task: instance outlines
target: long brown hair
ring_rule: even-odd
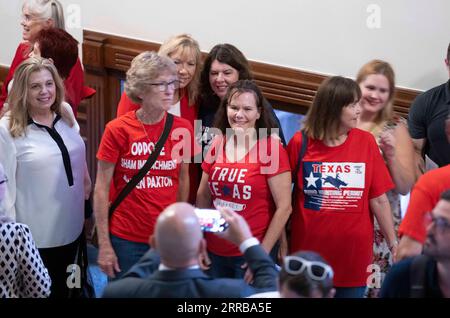
[[[258,138],[259,138],[259,128],[266,128],[268,137],[271,133],[272,128],[278,128],[274,121],[267,108],[267,104],[264,102],[264,98],[260,89],[254,81],[248,80],[240,80],[230,85],[225,96],[221,102],[218,110],[216,113],[213,126],[221,130],[222,134],[226,136],[226,129],[230,127],[227,114],[227,107],[233,96],[245,93],[252,93],[255,98],[257,108],[260,114],[260,118],[256,120],[255,127]]]
[[[323,140],[331,140],[337,138],[341,120],[341,114],[344,107],[353,103],[361,98],[361,91],[357,83],[350,79],[339,76],[336,76],[325,79],[319,87],[316,95],[306,117],[303,128],[308,136],[314,139]]]

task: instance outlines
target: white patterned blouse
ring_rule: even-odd
[[[47,270],[44,265],[34,241],[29,228],[25,224],[10,222],[3,223],[0,219],[0,298],[17,298],[21,297],[32,298],[37,298],[48,297],[50,293],[51,280]]]

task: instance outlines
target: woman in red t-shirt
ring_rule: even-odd
[[[161,45],[158,54],[166,56],[172,59],[177,67],[177,72],[180,83],[179,89],[175,92],[174,97],[173,104],[168,112],[186,119],[195,127],[195,120],[197,120],[198,114],[197,98],[198,94],[201,66],[201,52],[197,41],[187,34],[181,34],[169,39]],[[200,177],[200,168],[198,164],[191,163],[189,167],[190,183],[190,190],[188,202],[194,204]],[[117,109],[117,118],[130,111],[139,109],[140,105],[133,103],[124,91],[119,102]]]
[[[214,139],[202,165],[203,173],[197,196],[197,206],[201,208],[220,207],[228,207],[241,214],[247,221],[253,234],[261,243],[265,250],[269,253],[278,241],[291,212],[291,198],[290,194],[291,184],[290,167],[286,152],[279,138],[271,135],[271,129],[276,127],[264,102],[262,93],[254,81],[242,80],[234,83],[230,86],[215,116],[215,126],[220,134]],[[245,272],[244,259],[239,249],[219,237],[209,233],[205,234],[209,256],[202,265],[210,265],[209,274],[214,277],[226,277],[235,278],[244,277]],[[283,255],[287,252],[285,243],[281,248]]]
[[[301,250],[311,250],[319,253],[329,262],[335,272],[334,284],[337,288],[336,297],[362,297],[368,282],[368,274],[372,271],[373,215],[377,219],[381,230],[389,245],[395,247],[396,238],[389,203],[385,193],[394,187],[392,181],[374,138],[370,133],[355,128],[360,111],[361,91],[357,83],[350,79],[336,76],[326,79],[320,86],[304,123],[304,130],[308,139],[306,151],[302,159],[296,178],[299,193],[296,197],[292,219],[290,248],[292,253]],[[298,131],[288,144],[288,150],[291,166],[296,167],[302,143],[302,134]]]
[[[55,28],[65,30],[63,7],[59,1],[55,0],[44,1],[32,0],[25,0],[22,9],[22,18],[21,25],[23,28],[23,42],[19,44],[5,80],[1,91],[0,100],[0,118],[6,110],[4,105],[8,96],[8,85],[13,78],[14,72],[18,65],[28,58],[30,53],[33,49],[34,43],[39,32],[44,29]],[[65,99],[71,106],[76,117],[78,107],[82,99],[92,96],[96,91],[91,88],[84,86],[84,73],[79,59],[77,58],[76,62],[71,69],[69,74],[64,78],[65,94]]]
[[[190,159],[193,142],[193,128],[186,119],[174,116],[173,124],[168,137],[153,166],[141,180],[117,207],[109,220],[108,215],[109,203],[114,201],[120,192],[145,163],[163,132],[168,111],[172,105],[173,96],[179,85],[176,66],[171,59],[159,55],[155,52],[143,52],[134,58],[128,71],[125,89],[129,97],[135,102],[140,104],[140,108],[113,120],[107,124],[97,153],[98,169],[94,195],[94,210],[96,214],[99,247],[98,260],[101,269],[110,277],[119,277],[129,269],[149,248],[148,241],[153,232],[157,217],[167,206],[178,201],[187,201],[189,190],[188,160]]]

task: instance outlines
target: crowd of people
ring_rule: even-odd
[[[67,267],[79,263],[80,254],[85,253],[85,204],[93,192],[94,211],[98,241],[98,265],[110,279],[102,297],[324,297],[347,298],[378,297],[450,297],[450,196],[450,81],[419,95],[412,105],[408,119],[394,114],[395,76],[393,66],[383,60],[373,60],[362,66],[354,80],[333,75],[321,83],[300,130],[289,140],[285,140],[281,125],[271,105],[255,82],[247,58],[232,44],[215,44],[202,63],[199,43],[188,34],[173,36],[162,44],[158,52],[144,51],[134,58],[128,71],[116,118],[106,125],[97,154],[98,164],[94,192],[87,168],[85,144],[80,135],[76,115],[81,100],[96,93],[84,84],[77,41],[64,30],[64,17],[61,4],[56,0],[25,0],[22,9],[23,41],[18,48],[3,87],[0,102],[0,245],[12,253],[0,254],[0,297],[44,297],[67,298],[74,295],[68,280]],[[214,233],[203,232],[194,208],[219,210],[226,225],[224,232]],[[400,194],[411,192],[411,200],[403,220],[400,211]],[[450,44],[445,61],[450,76]],[[439,169],[427,171],[428,162],[433,162]],[[413,270],[418,274],[415,279],[409,274]]]

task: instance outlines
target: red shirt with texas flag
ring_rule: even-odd
[[[228,207],[241,214],[247,221],[254,236],[262,241],[276,209],[268,183],[269,178],[290,170],[289,162],[286,151],[279,140],[271,137],[258,140],[254,147],[240,161],[230,162],[225,158],[223,138],[217,136],[210,148],[202,166],[203,171],[209,175],[208,183],[210,188],[212,200],[215,207]],[[242,255],[235,245],[210,233],[205,233],[208,250],[216,255],[225,256],[238,256]]]
[[[153,232],[156,219],[161,212],[169,205],[176,202],[179,180],[179,174],[182,161],[191,159],[194,146],[193,128],[187,120],[174,116],[173,125],[169,136],[156,161],[147,174],[126,197],[115,210],[110,221],[110,232],[114,235],[127,240],[146,243]],[[144,125],[136,117],[136,111],[131,111],[123,116],[113,120],[107,124],[97,154],[97,159],[110,162],[115,164],[114,174],[111,182],[110,201],[114,200],[120,192],[145,163],[163,131],[167,115],[158,123],[150,125]]]
[[[394,187],[393,183],[374,138],[370,133],[357,129],[351,129],[344,144],[334,147],[328,147],[321,141],[309,138],[307,149],[297,176],[298,192],[297,201],[293,202],[294,210],[292,217],[291,240],[291,253],[301,250],[311,250],[317,252],[329,262],[335,272],[334,279],[335,286],[342,287],[352,287],[365,286],[368,275],[367,269],[373,259],[373,223],[374,217],[370,210],[369,200],[378,197]],[[302,139],[301,133],[297,132],[291,140],[287,148],[291,166],[296,167]]]

